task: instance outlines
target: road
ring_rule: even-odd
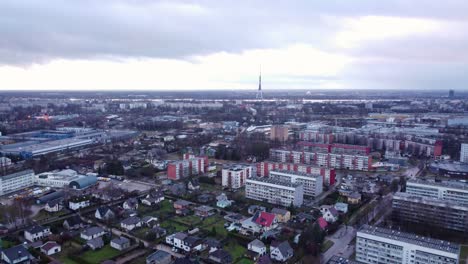
[[[327,250],[321,257],[321,263],[327,263],[330,258],[334,255],[344,256],[344,253],[349,254],[351,251],[350,255],[354,252],[354,247],[350,243],[356,235],[356,231],[355,227],[342,225],[340,229],[332,235],[326,237],[326,239],[331,241],[335,244]]]

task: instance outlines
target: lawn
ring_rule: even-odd
[[[460,251],[460,264],[468,264],[468,244],[464,245],[462,245]]]
[[[235,240],[232,240],[223,248],[227,251],[232,255],[234,261],[242,257],[246,251],[246,248],[242,247],[242,246],[235,242]]]
[[[242,258],[238,261],[234,263],[237,264],[254,264],[254,261],[251,260],[246,258]]]
[[[334,242],[330,240],[326,240],[322,245],[321,248],[321,252],[323,253],[325,252],[334,245]]]
[[[77,242],[69,241],[71,242],[66,242],[63,244],[62,245],[62,250],[58,255],[54,256],[55,258],[59,259],[62,263],[67,264],[80,264],[77,262],[72,260],[67,256],[69,252],[76,250],[78,250],[82,246],[76,243]]]
[[[173,220],[179,223],[189,226],[194,226],[200,224],[201,220],[202,219],[198,216],[193,215],[189,215],[189,216],[182,217],[178,216],[174,217]]]
[[[33,218],[36,220],[43,220],[54,217],[57,217],[68,213],[68,212],[64,210],[57,212],[50,213],[44,210],[40,210]]]
[[[216,191],[220,191],[221,189],[221,187],[217,185],[213,184],[204,183],[200,183],[200,189],[203,191],[207,191],[211,192]]]
[[[168,229],[167,230],[169,234],[174,232],[182,232],[188,230],[188,227],[186,226],[170,220],[166,220],[166,221],[161,222],[160,226],[166,229]]]
[[[137,210],[139,214],[139,215],[146,216],[155,216],[159,218],[160,219],[166,218],[168,214],[172,213],[174,211],[172,203],[168,200],[163,200],[160,204],[159,208],[160,209],[147,206],[140,204]]]
[[[82,258],[90,263],[99,263],[104,260],[111,259],[111,258],[120,254],[120,251],[117,250],[111,247],[109,246],[111,245],[106,245],[101,249],[94,251],[90,250],[81,255],[81,259]]]
[[[16,243],[11,241],[6,240],[2,240],[0,237],[0,248],[6,249],[12,247],[16,245]]]

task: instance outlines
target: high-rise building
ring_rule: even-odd
[[[270,134],[270,139],[273,140],[278,140],[282,142],[284,142],[288,140],[289,134],[289,130],[287,126],[281,125],[275,125],[271,127]]]
[[[205,173],[208,166],[208,158],[204,156],[202,157],[197,157],[193,155],[189,154],[184,154],[184,160],[175,161],[168,164],[167,171],[167,175],[168,179],[177,180],[187,177],[195,175],[199,175]]]
[[[453,98],[455,95],[455,91],[453,90],[449,90],[449,98]]]
[[[460,162],[468,163],[468,143],[462,143],[461,145],[460,158]]]
[[[236,189],[240,188],[244,186],[247,179],[248,178],[252,177],[254,173],[254,168],[253,166],[241,165],[234,165],[232,166],[226,167],[222,169],[222,186],[225,187],[232,189]]]
[[[260,201],[264,201],[273,204],[285,206],[291,206],[289,205],[300,206],[303,204],[303,197],[304,193],[303,189],[303,185],[298,183],[291,183],[286,181],[282,181],[265,178],[253,177],[246,180],[245,194],[247,198]]]
[[[438,199],[451,202],[458,203],[464,206],[468,206],[468,186],[464,183],[454,181],[450,181],[438,182],[431,180],[408,180],[406,186],[406,193],[422,197]]]
[[[446,201],[440,199],[423,197],[408,193],[398,192],[394,194],[392,202],[392,208],[393,218],[398,221],[405,223],[411,223],[432,228],[436,228],[464,232],[468,233],[468,206],[464,206],[456,202]]]
[[[306,195],[315,197],[319,195],[323,192],[323,179],[321,175],[304,173],[302,172],[293,172],[282,170],[278,170],[274,171],[271,171],[269,175],[270,179],[281,181],[286,181],[292,183],[298,183],[303,185],[304,194]]]
[[[360,262],[372,264],[377,263],[402,264],[428,263],[435,264],[457,264],[459,259],[460,249],[460,245],[451,242],[420,236],[410,233],[403,232],[386,228],[374,227],[365,225],[357,232],[356,245],[356,260]]]

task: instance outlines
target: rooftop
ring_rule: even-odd
[[[468,206],[464,206],[459,203],[445,200],[443,200],[436,198],[423,197],[408,193],[398,192],[394,194],[393,199],[399,200],[412,201],[424,204],[426,204],[434,206],[444,207],[461,210],[466,211],[468,211]]]
[[[415,234],[403,232],[396,230],[385,228],[369,226],[370,225],[364,225],[357,233],[361,233],[373,235],[403,242],[424,247],[443,251],[451,253],[458,253],[460,249],[460,245],[455,243],[421,236]]]
[[[468,190],[468,184],[466,183],[459,182],[455,181],[449,181],[437,182],[433,180],[426,180],[416,179],[412,179],[407,181],[407,184],[413,183],[418,184],[433,186],[438,187],[444,187],[457,189],[464,190]]]
[[[297,183],[293,183],[285,181],[277,180],[272,179],[268,178],[253,177],[247,179],[247,183],[250,182],[257,182],[271,184],[278,185],[295,188],[300,186],[303,184]]]
[[[308,177],[312,177],[316,178],[318,177],[322,177],[322,176],[318,174],[314,174],[302,172],[295,171],[283,170],[273,170],[269,173],[279,173],[293,175]]]

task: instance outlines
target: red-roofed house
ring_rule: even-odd
[[[328,224],[328,223],[323,217],[319,217],[317,220],[317,222],[321,229],[324,230],[327,228]]]
[[[260,225],[265,231],[271,229],[275,227],[277,222],[276,215],[271,213],[265,212],[259,212],[258,217],[256,217],[255,222],[256,223]]]

